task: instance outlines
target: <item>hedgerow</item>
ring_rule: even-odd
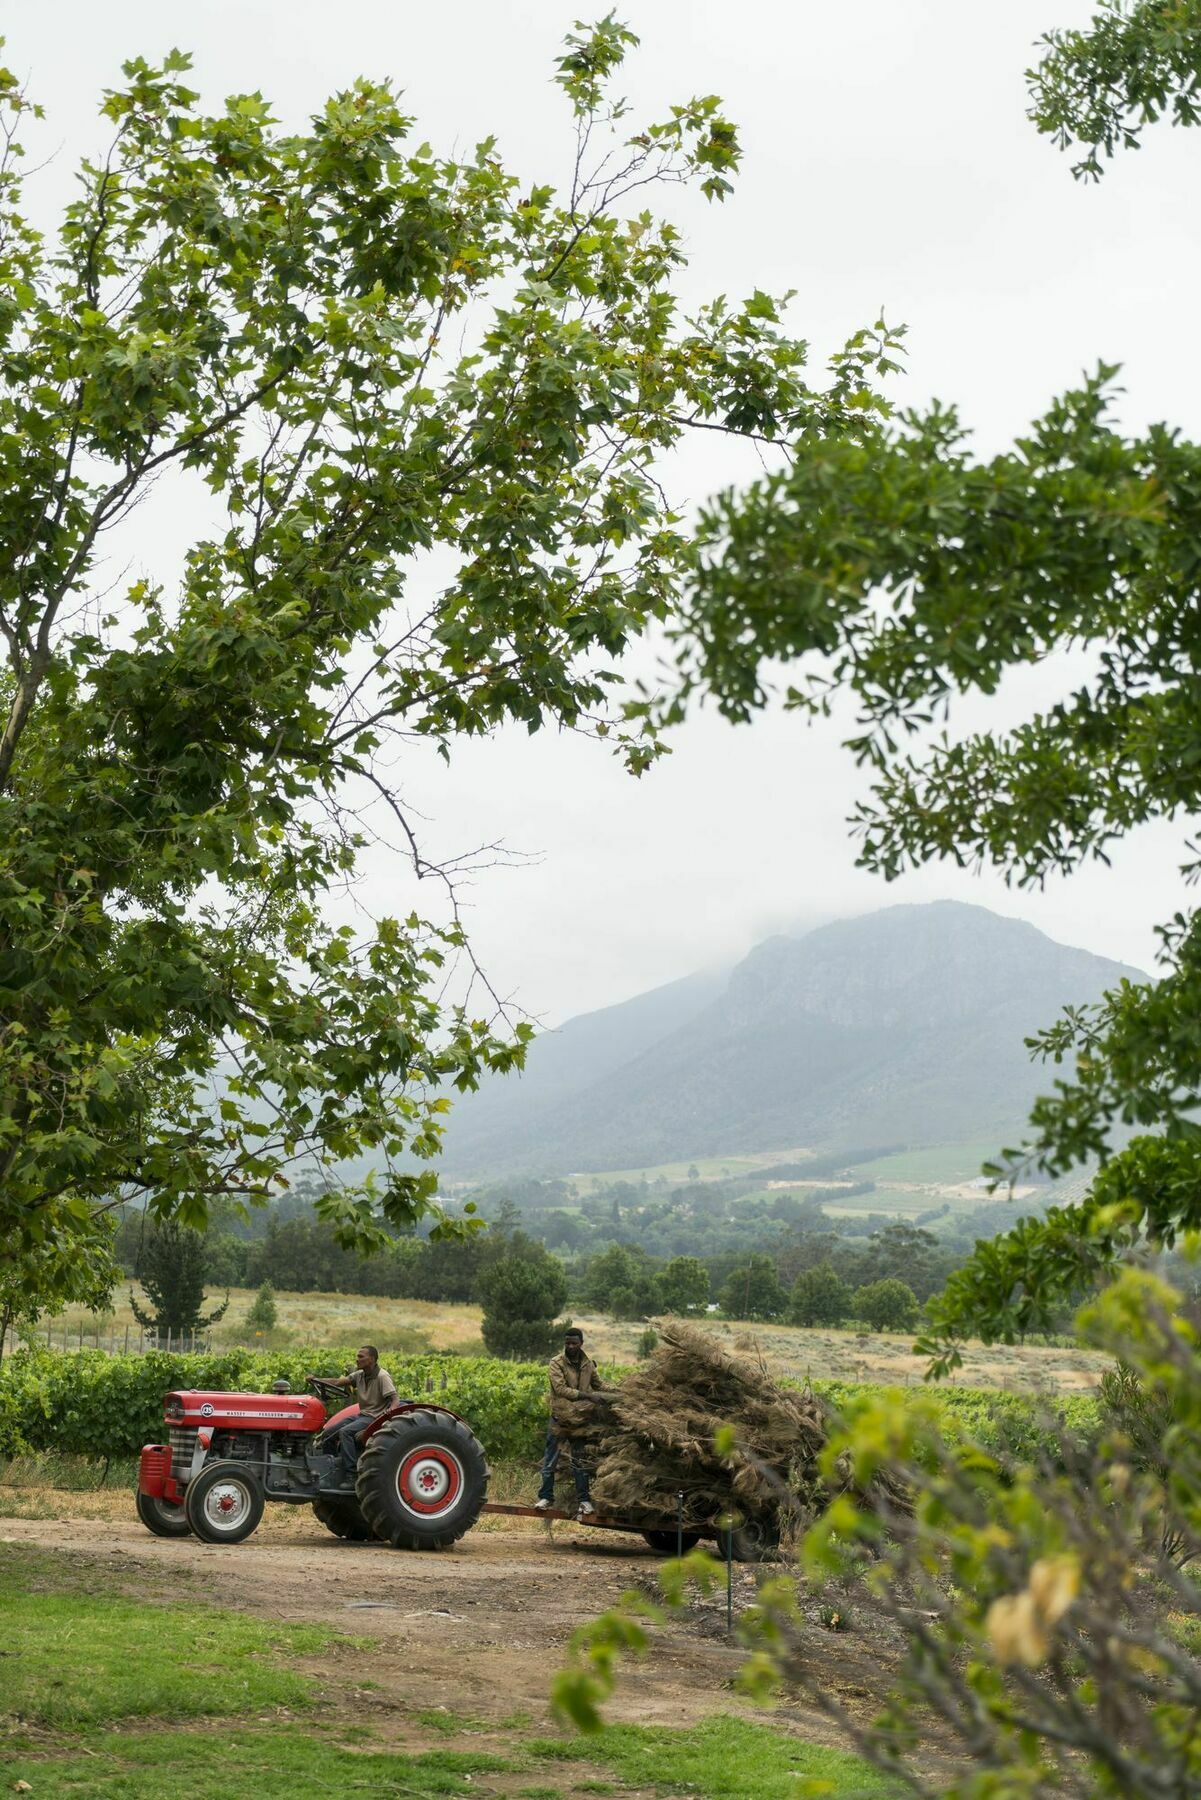
[[[933,1401],[943,1416],[941,1431],[948,1439],[969,1439],[991,1453],[1006,1453],[1021,1462],[1058,1461],[1063,1437],[1067,1433],[1093,1444],[1101,1433],[1099,1403],[1090,1395],[1033,1396],[953,1385],[922,1389],[922,1398]],[[813,1381],[812,1389],[849,1418],[864,1400],[880,1398],[881,1385],[840,1381]]]
[[[19,1351],[0,1371],[0,1456],[47,1449],[98,1458],[136,1455],[142,1444],[163,1439],[163,1395],[175,1389],[266,1391],[282,1376],[298,1391],[308,1370],[338,1374],[354,1363],[355,1347],[333,1350],[327,1348],[266,1353],[239,1349],[210,1354],[111,1355],[95,1351]],[[383,1358],[403,1397],[429,1397],[466,1418],[493,1459],[532,1457],[540,1451],[546,1420],[546,1366],[427,1354]]]
[[[208,1354],[111,1355],[97,1351],[20,1351],[0,1368],[0,1456],[48,1450],[101,1458],[128,1457],[163,1435],[162,1395],[177,1388],[265,1391],[282,1376],[300,1391],[307,1371],[340,1372],[353,1364],[355,1348],[325,1348],[268,1352],[237,1349]],[[532,1460],[540,1454],[547,1417],[545,1364],[431,1354],[382,1357],[403,1397],[430,1398],[463,1416],[494,1460]],[[1096,1401],[1082,1395],[1051,1400],[978,1389],[944,1387],[933,1391],[936,1404],[946,1412],[949,1426],[992,1450],[1006,1450],[1024,1460],[1055,1453],[1064,1430],[1093,1440],[1100,1430]],[[873,1384],[817,1381],[813,1389],[841,1411],[852,1412],[859,1402],[882,1391]]]

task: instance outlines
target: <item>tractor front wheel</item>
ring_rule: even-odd
[[[256,1475],[243,1465],[232,1461],[218,1461],[203,1467],[187,1486],[184,1507],[188,1523],[196,1536],[206,1542],[230,1544],[240,1542],[256,1529],[264,1509],[264,1494]]]
[[[181,1537],[191,1534],[191,1527],[188,1523],[183,1505],[146,1494],[138,1490],[135,1497],[135,1503],[138,1516],[145,1527],[155,1535],[168,1538]]]
[[[331,1532],[342,1539],[358,1542],[371,1541],[375,1535],[367,1521],[357,1500],[351,1496],[334,1496],[320,1495],[312,1503],[313,1511],[317,1519]]]
[[[486,1498],[489,1473],[483,1448],[467,1426],[449,1414],[420,1408],[390,1420],[373,1432],[359,1454],[356,1490],[363,1514],[375,1535],[398,1549],[414,1550],[447,1548],[474,1525]]]

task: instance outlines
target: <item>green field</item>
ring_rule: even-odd
[[[784,1162],[800,1162],[816,1153],[809,1147],[758,1152],[748,1155],[732,1155],[717,1157],[700,1157],[641,1168],[571,1173],[567,1178],[581,1194],[621,1181],[633,1183],[663,1181],[674,1186],[689,1180],[689,1170],[695,1168],[700,1179],[707,1181],[754,1174],[760,1169]]]
[[[947,1145],[903,1150],[868,1162],[856,1164],[853,1171],[856,1179],[955,1184],[971,1181],[980,1175],[985,1162],[995,1159],[1002,1145],[998,1138],[957,1145]]]
[[[822,1211],[831,1218],[878,1213],[913,1218],[947,1203],[957,1213],[972,1211],[972,1202],[945,1201],[931,1193],[914,1189],[877,1187],[868,1193],[848,1195],[845,1199],[823,1200]]]
[[[981,1174],[983,1164],[996,1158],[1004,1142],[1001,1136],[962,1144],[931,1146],[901,1150],[867,1161],[844,1165],[853,1179],[898,1181],[921,1184],[957,1184],[973,1180]],[[590,1172],[573,1172],[565,1178],[583,1195],[618,1181],[634,1183],[662,1181],[675,1186],[689,1180],[689,1168],[695,1168],[701,1180],[710,1181],[754,1174],[764,1168],[839,1154],[810,1147],[779,1148],[750,1154],[685,1159],[651,1166]]]

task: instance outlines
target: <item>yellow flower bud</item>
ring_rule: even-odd
[[[1067,1611],[1079,1591],[1080,1579],[1078,1563],[1074,1557],[1065,1555],[1054,1558],[1041,1559],[1033,1565],[1029,1579],[1029,1591],[1039,1615],[1047,1624],[1054,1625]]]
[[[1033,1597],[1029,1591],[1020,1594],[1002,1597],[991,1604],[986,1615],[985,1628],[999,1662],[1003,1664],[1021,1663],[1028,1667],[1037,1667],[1045,1658],[1049,1649],[1049,1640],[1041,1624]]]

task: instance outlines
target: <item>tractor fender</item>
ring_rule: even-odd
[[[461,1417],[450,1409],[425,1400],[401,1402],[378,1416],[364,1432],[362,1436],[362,1443],[366,1444],[378,1429],[392,1420],[418,1410],[442,1415],[463,1424]]]
[[[444,1415],[461,1423],[461,1417],[447,1408],[428,1401],[413,1401],[405,1400],[377,1416],[362,1434],[362,1443],[366,1443],[378,1428],[390,1420],[404,1415],[418,1409]],[[323,1434],[331,1432],[347,1421],[357,1416],[360,1410],[358,1404],[354,1403],[343,1408],[329,1417],[321,1429]]]

